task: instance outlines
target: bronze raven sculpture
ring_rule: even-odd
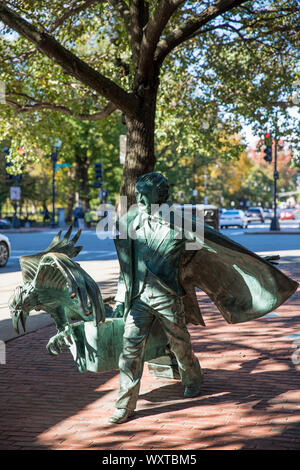
[[[56,356],[63,346],[69,346],[72,342],[70,324],[70,320],[94,321],[96,325],[105,321],[105,309],[99,288],[95,281],[82,269],[78,263],[72,260],[81,250],[83,246],[75,246],[81,234],[81,230],[70,240],[72,225],[61,239],[61,231],[55,236],[49,247],[42,252],[36,254],[21,257],[20,262],[24,284],[16,288],[9,301],[9,305],[14,329],[19,333],[19,323],[20,321],[25,332],[26,319],[32,310],[38,311],[43,310],[50,314],[57,326],[58,333],[50,339],[47,345],[47,350]]]

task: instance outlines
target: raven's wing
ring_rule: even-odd
[[[60,253],[48,253],[42,257],[35,276],[33,280],[33,285],[39,289],[53,289],[53,295],[58,291],[62,291],[69,287],[70,297],[77,297],[82,310],[81,315],[84,320],[88,321],[93,319],[98,323],[105,320],[105,308],[99,288],[95,281],[81,268],[79,264],[71,260],[66,254]]]
[[[62,232],[60,231],[53,239],[50,245],[43,251],[39,253],[32,255],[23,256],[20,258],[20,262],[22,273],[24,283],[32,281],[35,277],[41,260],[44,255],[51,252],[62,253],[66,255],[70,258],[74,258],[80,252],[82,248],[81,246],[75,247],[75,243],[76,244],[81,234],[81,230],[78,231],[71,241],[69,239],[72,231],[72,227],[71,225],[63,238],[60,238]]]

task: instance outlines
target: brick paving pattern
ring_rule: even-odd
[[[294,335],[300,334],[300,289],[290,300],[276,311],[277,316],[272,315],[247,323],[233,326],[226,323],[206,296],[199,292],[199,301],[208,327],[190,327],[194,349],[201,363],[204,373],[203,395],[189,400],[183,399],[183,388],[178,381],[154,378],[145,367],[137,410],[133,419],[121,425],[113,426],[106,423],[108,417],[113,413],[118,385],[118,371],[100,374],[79,374],[69,352],[65,351],[56,358],[49,356],[45,349],[48,340],[55,332],[54,325],[13,340],[7,343],[7,365],[0,365],[0,449],[96,449],[100,450],[123,449],[171,450],[196,449],[300,449],[300,367],[291,360],[292,354],[297,355],[297,350],[293,346]],[[300,269],[290,264],[280,266],[295,279],[300,281]]]

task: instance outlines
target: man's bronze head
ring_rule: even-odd
[[[157,204],[161,205],[167,201],[169,194],[169,187],[168,183],[166,179],[162,174],[156,172],[152,172],[143,175],[138,178],[136,183],[135,190],[136,199],[140,210],[150,213],[152,204]]]

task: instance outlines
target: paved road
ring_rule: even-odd
[[[283,234],[258,235],[254,234],[249,236],[252,232],[256,232],[263,229],[265,230],[269,227],[270,221],[263,224],[256,224],[252,223],[247,230],[232,228],[220,230],[224,234],[255,252],[267,252],[272,251],[281,252],[282,256],[291,256],[291,251],[298,251],[300,256],[300,234],[293,234],[281,235]],[[8,235],[12,246],[12,255],[6,267],[0,271],[0,274],[19,270],[19,260],[20,256],[35,253],[44,249],[48,246],[57,230],[50,230],[45,232],[33,233],[12,233]],[[113,240],[111,238],[101,239],[98,238],[95,230],[84,230],[80,238],[79,244],[83,245],[83,249],[76,259],[80,262],[82,261],[101,260],[112,260],[117,258]],[[281,224],[282,231],[286,228],[294,228],[299,227],[299,221],[287,221]]]
[[[270,223],[268,222],[264,224],[251,224],[247,230],[236,229],[232,228],[220,230],[221,232],[238,243],[239,243],[251,250],[261,255],[265,255],[273,253],[278,253],[283,261],[288,262],[300,262],[300,233],[288,233],[284,234],[285,229],[299,228],[299,223],[294,221],[286,221],[285,223],[281,223],[281,227],[282,233],[259,234],[259,231],[264,232],[269,228]]]
[[[50,243],[57,232],[57,230],[48,230],[50,231],[27,233],[12,233],[8,234],[11,243],[12,249],[11,257],[5,269],[1,270],[0,273],[20,270],[19,261],[20,256],[27,255],[41,251],[43,251]],[[100,240],[97,236],[95,230],[84,230],[77,245],[83,245],[83,249],[76,259],[78,261],[103,260],[117,259],[113,240],[108,238]],[[77,232],[73,231],[73,235]]]

